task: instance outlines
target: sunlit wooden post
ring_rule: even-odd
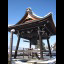
[[[18,30],[18,39],[16,48],[14,58],[16,58],[19,45],[20,41],[20,34]]]
[[[10,43],[10,49],[9,58],[10,64],[12,64],[12,52],[13,40],[13,34],[15,31],[13,28],[11,31]]]

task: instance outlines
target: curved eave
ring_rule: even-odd
[[[17,23],[14,25],[17,25],[21,23],[23,23],[23,22],[27,16],[29,14],[26,12],[22,19]]]
[[[53,14],[51,13],[49,13],[43,17],[38,16],[32,12],[32,13],[26,11],[22,19],[17,23],[14,25],[22,24],[27,16],[28,14],[32,17],[38,20],[44,19],[50,16],[51,15]]]
[[[28,28],[31,28],[29,26],[32,26],[32,24],[34,24],[34,23],[47,22],[49,21],[49,23],[48,23],[47,27],[48,27],[48,29],[53,33],[53,35],[56,35],[56,28],[53,21],[52,14],[51,13],[40,19],[40,20],[33,20],[33,22],[29,22],[29,23],[17,24],[17,25],[10,26],[8,27],[8,31],[10,31],[11,29],[19,29],[20,27],[22,29],[25,27],[26,28],[28,27]],[[28,25],[30,25],[28,26]],[[22,27],[24,27],[22,28]]]
[[[52,21],[54,20],[52,19],[52,13],[49,13],[46,15],[44,17],[40,18],[40,20],[33,20],[35,23],[36,21],[40,21],[40,20],[48,20],[51,17]],[[8,26],[9,29],[10,27],[19,26],[19,25],[28,24],[28,23],[23,23],[23,24],[20,24],[20,21],[23,19],[27,16],[27,11],[23,18],[20,20],[18,23],[15,24],[16,24],[11,26],[11,25]],[[29,22],[29,23],[32,23],[32,22]],[[54,23],[54,22],[53,23]]]
[[[52,15],[51,13],[49,20],[50,19],[51,20],[50,23],[50,25],[54,33],[55,36],[56,34],[56,28],[54,22]]]
[[[17,23],[15,24],[17,25],[23,23],[24,23],[24,21],[29,14],[32,18],[34,18],[38,20],[42,19],[43,17],[38,16],[32,12],[31,8],[28,12],[27,9],[22,19]]]

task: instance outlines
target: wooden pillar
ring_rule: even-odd
[[[24,58],[24,47],[23,49],[23,60]]]
[[[10,43],[10,48],[9,59],[10,64],[12,64],[12,52],[13,40],[13,32],[15,32],[15,30],[13,28],[11,31]]]
[[[28,59],[29,57],[29,48],[28,50]]]
[[[52,57],[50,45],[49,40],[49,38],[47,38],[47,40],[49,51],[50,59]]]
[[[18,39],[16,48],[14,58],[16,58],[19,45],[20,41],[20,33],[18,31]]]
[[[30,46],[30,50],[31,50],[31,40],[29,46]],[[31,52],[30,51],[30,56],[31,56]]]
[[[30,43],[30,50],[31,48],[31,41]]]
[[[43,50],[42,52],[43,48],[42,43],[42,39],[40,29],[40,27],[38,27],[38,33],[39,37],[40,49],[40,59],[43,59]]]
[[[32,52],[32,60],[33,58],[33,51]],[[33,50],[33,48],[31,49]]]

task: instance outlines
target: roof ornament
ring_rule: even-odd
[[[30,7],[26,9],[26,11],[32,13],[32,11]]]

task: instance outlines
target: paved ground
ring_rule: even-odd
[[[30,55],[28,59],[28,56],[23,56],[25,57],[21,56],[17,56],[16,59],[25,59],[29,60],[32,59],[32,55],[31,57]],[[33,57],[35,59],[37,57]],[[13,56],[12,58],[14,58]]]

